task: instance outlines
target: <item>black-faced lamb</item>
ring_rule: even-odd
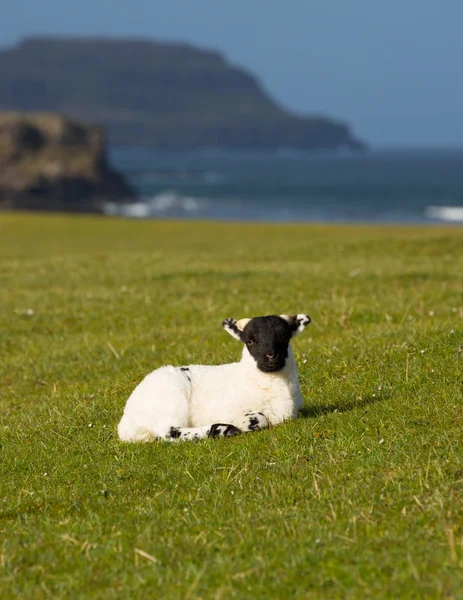
[[[303,313],[292,316],[287,315],[255,317],[250,319],[227,319],[221,324],[227,332],[244,344],[241,361],[233,363],[215,366],[195,365],[176,367],[170,365],[159,368],[148,375],[135,389],[127,401],[123,415],[118,427],[119,438],[123,441],[144,442],[157,438],[168,440],[188,440],[207,437],[230,436],[273,426],[295,417],[302,405],[302,399],[296,363],[290,345],[291,339],[303,331],[311,319]]]

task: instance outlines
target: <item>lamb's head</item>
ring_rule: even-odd
[[[258,369],[265,373],[279,372],[285,367],[290,340],[304,330],[311,320],[306,314],[298,314],[293,316],[288,315],[255,317],[250,319],[225,319],[222,324],[225,330],[238,340],[244,343],[247,350],[255,361]]]

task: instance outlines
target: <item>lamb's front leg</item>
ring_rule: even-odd
[[[228,437],[234,436],[243,433],[255,431],[259,429],[264,429],[269,427],[269,423],[263,412],[246,413],[238,428],[232,424],[222,423],[217,423],[210,425],[195,427],[171,427],[165,439],[172,441],[181,441],[205,438]]]
[[[269,427],[269,421],[262,412],[250,412],[245,414],[241,422],[237,422],[235,426],[230,424],[216,423],[207,428],[205,437],[227,437],[237,435],[240,433],[246,433],[256,431],[260,429],[265,429]]]
[[[198,439],[212,437],[210,438],[223,437],[230,437],[243,433],[240,429],[231,424],[215,423],[216,424],[194,427],[171,427],[169,432],[165,438],[170,441],[181,441]]]

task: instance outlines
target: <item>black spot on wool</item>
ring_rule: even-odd
[[[240,329],[238,327],[236,323],[236,320],[231,318],[226,318],[222,323],[222,327],[227,327],[234,332],[237,336],[241,338],[242,333]]]
[[[187,378],[190,383],[191,383],[191,380],[190,371],[189,367],[180,367],[179,369]]]
[[[259,424],[259,420],[258,417],[254,416],[252,417],[251,417],[249,421],[248,428],[249,431],[253,431],[257,429]]]
[[[222,424],[218,423],[212,425],[208,433],[208,437],[213,437],[211,438],[220,437],[229,437],[237,435],[241,433],[241,430],[234,426],[230,424]]]
[[[169,437],[175,439],[181,437],[181,433],[179,429],[180,428],[171,427],[169,433]]]
[[[309,316],[305,315],[301,318],[296,317],[298,316],[293,316],[292,320],[290,324],[291,331],[294,332],[298,330],[301,325],[305,327],[309,324],[310,324],[311,320]]]

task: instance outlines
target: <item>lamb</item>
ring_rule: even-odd
[[[158,438],[166,440],[188,440],[209,437],[227,437],[273,426],[295,417],[302,406],[302,398],[296,365],[289,341],[302,332],[312,320],[305,314],[291,315],[275,315],[241,319],[225,319],[222,325],[229,334],[244,344],[241,361],[215,366],[195,365],[176,367],[170,365],[159,368],[149,374],[135,389],[127,401],[123,415],[118,427],[118,434],[121,441],[134,442],[145,442]]]

